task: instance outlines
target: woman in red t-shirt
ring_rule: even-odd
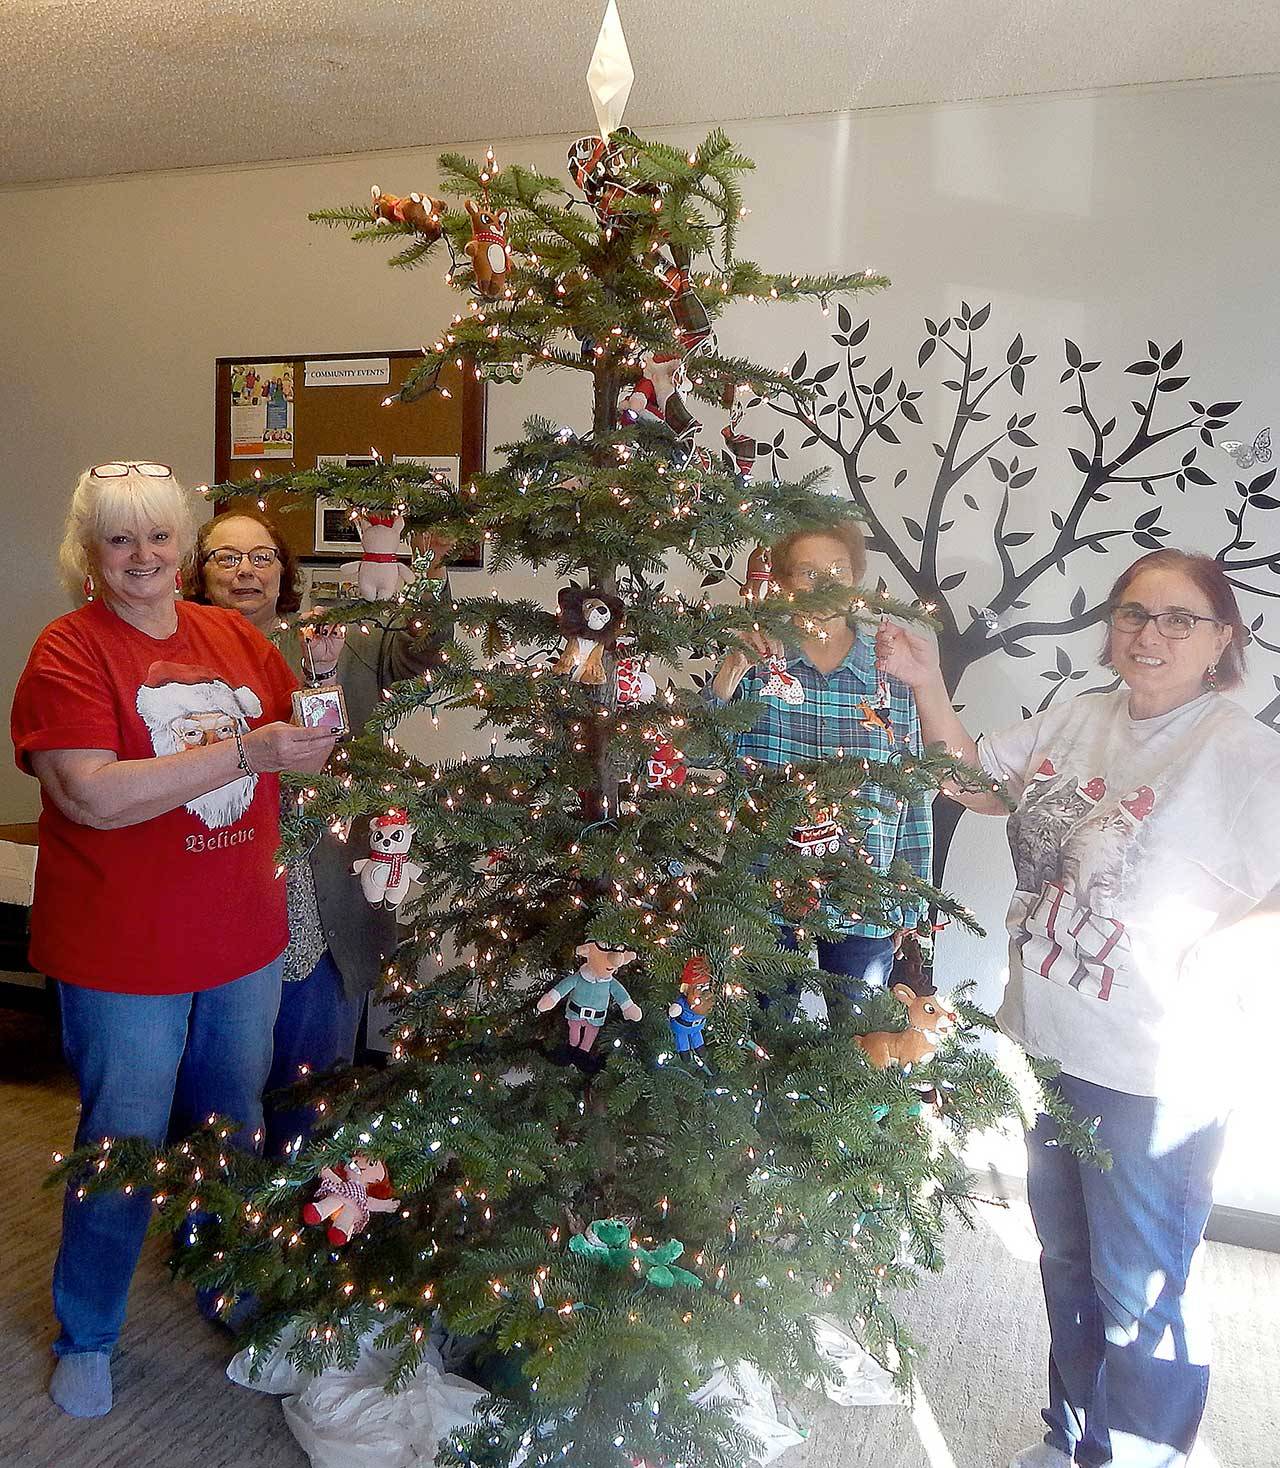
[[[280,770],[319,771],[333,748],[333,733],[287,723],[295,680],[280,654],[235,613],[175,601],[175,580],[195,541],[188,500],[165,464],[135,462],[102,464],[82,475],[73,494],[61,556],[63,575],[88,603],[51,623],[38,637],[14,696],[12,730],[18,764],[40,780],[42,797],[31,948],[32,965],[57,981],[65,1055],[78,1081],[82,1109],[76,1144],[135,1135],[161,1145],[170,1127],[221,1114],[238,1121],[237,1144],[257,1146],[287,932],[283,882],[275,877]],[[50,1395],[71,1416],[99,1416],[111,1407],[110,1356],[123,1322],[127,1293],[150,1214],[145,1194],[101,1193],[80,1198],[69,1188],[54,1282],[55,1309],[61,1326]]]

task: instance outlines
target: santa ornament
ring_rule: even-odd
[[[415,828],[403,811],[392,810],[370,821],[370,855],[353,863],[352,872],[359,876],[364,897],[374,907],[397,908],[407,894],[412,881],[420,879],[424,869],[407,858],[415,833]]]
[[[682,359],[676,355],[661,353],[648,353],[642,359],[643,376],[629,389],[625,389],[619,401],[619,416],[622,423],[646,423],[653,426],[665,425],[679,440],[691,439],[702,425],[691,415],[682,395],[685,384],[685,377]]]
[[[136,709],[147,727],[155,755],[162,756],[233,739],[238,744],[249,727],[249,720],[261,718],[263,710],[259,696],[248,686],[233,688],[209,668],[159,660],[150,665],[146,682],[136,692]],[[211,830],[233,825],[245,815],[253,799],[259,777],[249,769],[241,749],[242,777],[186,802],[185,808]]]
[[[343,576],[356,581],[360,597],[367,601],[390,600],[415,579],[412,571],[401,557],[401,540],[405,524],[403,515],[361,510],[357,518],[363,553],[359,561],[345,563],[341,569]]]
[[[385,1163],[357,1153],[345,1164],[323,1168],[319,1176],[320,1186],[314,1198],[303,1206],[302,1215],[304,1223],[314,1226],[327,1223],[327,1240],[334,1246],[344,1246],[351,1238],[365,1230],[373,1212],[394,1212],[399,1206],[399,1199],[395,1198]]]
[[[675,792],[679,790],[687,780],[688,774],[684,755],[668,740],[662,740],[646,762],[646,786],[649,791]]]

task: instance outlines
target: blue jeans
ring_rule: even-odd
[[[156,996],[114,993],[58,983],[64,1055],[77,1080],[82,1108],[76,1146],[110,1137],[140,1137],[159,1147],[165,1143],[181,1070],[189,1121],[194,1126],[216,1111],[240,1123],[232,1144],[251,1150],[262,1121],[261,1096],[271,1062],[271,1032],[280,996],[282,960],[235,981],[195,993]],[[73,1185],[64,1199],[62,1239],[53,1279],[54,1308],[62,1329],[53,1349],[58,1356],[80,1352],[110,1352],[123,1325],[128,1292],[152,1211],[149,1193],[99,1192],[77,1202]]]
[[[1054,1143],[1058,1127],[1043,1114],[1028,1139],[1028,1200],[1042,1248],[1041,1269],[1051,1338],[1046,1441],[1086,1468],[1177,1468],[1191,1450],[1204,1409],[1209,1379],[1208,1342],[1188,1275],[1212,1205],[1212,1182],[1225,1135],[1225,1120],[1190,1116],[1154,1098],[1128,1095],[1064,1074],[1055,1083],[1080,1118],[1100,1117],[1096,1140],[1114,1155],[1114,1167],[1105,1173]]]
[[[825,973],[842,976],[850,982],[835,983],[833,993],[826,996],[828,1011],[833,1017],[846,1001],[858,1003],[860,986],[885,987],[892,969],[895,956],[893,938],[853,934],[837,940],[817,940],[819,966]],[[788,926],[778,930],[779,941],[784,948],[794,951],[799,947],[794,930]],[[799,995],[799,986],[794,981],[788,984],[787,993],[793,996]],[[761,996],[762,1007],[768,1007],[767,997]]]
[[[353,999],[345,993],[342,976],[327,949],[305,979],[284,983],[274,1034],[274,1057],[267,1083],[267,1093],[296,1083],[303,1065],[317,1073],[353,1060],[365,996]],[[277,1107],[269,1097],[265,1106],[267,1155],[280,1156],[298,1136],[305,1141],[315,1120],[310,1107]]]

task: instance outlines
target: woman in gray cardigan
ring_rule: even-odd
[[[349,843],[321,839],[307,860],[287,867],[289,931],[281,1006],[274,1032],[274,1058],[267,1091],[290,1085],[305,1067],[315,1073],[352,1060],[365,1003],[395,945],[395,914],[368,904],[351,872],[352,853],[366,845],[367,820],[354,825]],[[298,610],[297,564],[281,533],[268,517],[253,510],[235,510],[216,516],[200,530],[189,593],[192,599],[238,610],[268,637],[276,629],[280,616]],[[343,688],[351,728],[361,730],[386,687],[429,670],[438,660],[441,634],[420,638],[405,629],[347,640],[339,633],[317,635],[285,652],[306,684],[337,683]],[[305,1108],[277,1109],[267,1105],[267,1154],[283,1152],[308,1132],[311,1114]],[[433,545],[437,553],[435,576],[443,577],[443,546]]]

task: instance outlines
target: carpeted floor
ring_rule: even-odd
[[[68,1144],[74,1128],[75,1096],[59,1062],[52,1021],[40,1015],[0,1011],[0,1167],[17,1185],[0,1199],[4,1267],[0,1275],[0,1391],[9,1404],[0,1417],[0,1468],[136,1468],[140,1464],[184,1468],[308,1468],[273,1399],[235,1387],[222,1374],[231,1349],[226,1336],[199,1318],[186,1288],[171,1284],[157,1244],[149,1245],[132,1290],[129,1318],[114,1369],[118,1405],[108,1418],[81,1424],[62,1415],[45,1397],[52,1335],[47,1283],[57,1240],[60,1198],[40,1185],[54,1148]],[[790,1403],[798,1418],[811,1427],[810,1440],[777,1460],[782,1468],[1002,1468],[1012,1452],[1036,1439],[1047,1337],[1039,1298],[1035,1243],[1024,1207],[1016,1203],[1006,1209],[984,1208],[977,1231],[954,1230],[946,1274],[931,1280],[903,1308],[917,1336],[929,1346],[914,1407],[840,1409],[799,1396]],[[1197,1468],[1280,1468],[1280,1256],[1209,1244],[1206,1259],[1218,1330],[1215,1372]]]

